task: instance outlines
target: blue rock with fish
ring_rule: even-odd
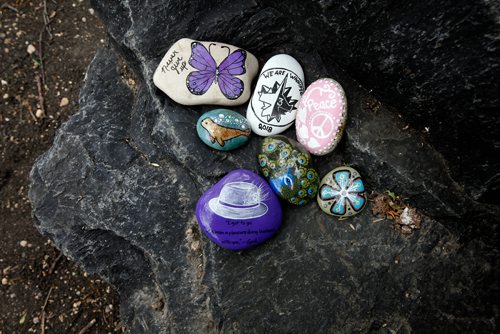
[[[238,113],[227,109],[216,109],[205,113],[197,120],[197,133],[200,139],[207,145],[212,148],[223,151],[228,151],[233,150],[243,145],[249,140],[251,133],[251,128],[246,118]]]

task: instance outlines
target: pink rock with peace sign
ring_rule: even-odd
[[[343,89],[339,83],[332,79],[326,78],[321,78],[309,85],[300,100],[296,120],[296,133],[298,141],[305,146],[308,151],[315,155],[324,155],[332,152],[339,142],[342,136],[345,127],[347,115],[347,103],[345,94]]]

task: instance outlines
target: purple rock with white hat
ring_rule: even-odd
[[[201,196],[197,203],[196,214],[199,226],[208,238],[222,247],[234,250],[239,250],[253,247],[262,243],[276,234],[281,226],[282,218],[282,212],[279,200],[265,180],[251,171],[243,169],[238,169],[229,173]]]

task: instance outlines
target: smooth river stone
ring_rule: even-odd
[[[205,113],[197,120],[197,132],[200,139],[207,145],[215,149],[223,151],[227,151],[235,149],[246,143],[249,139],[251,133],[251,129],[246,118],[236,112],[226,109],[216,109]]]
[[[295,119],[299,100],[304,91],[304,74],[300,65],[293,57],[283,54],[279,54],[274,56],[267,61],[261,72],[247,110],[247,118],[256,134],[263,136],[275,135],[284,131],[292,125]]]
[[[154,84],[176,102],[186,105],[211,104],[216,105],[239,105],[248,101],[251,91],[251,83],[258,71],[258,62],[254,55],[240,48],[227,44],[215,42],[202,42],[184,38],[179,40],[168,50],[155,71],[153,78]]]
[[[266,177],[275,193],[280,197],[295,205],[303,205],[307,203],[316,196],[318,188],[319,177],[316,171],[311,164],[311,157],[301,144],[284,136],[269,136],[262,140],[258,157],[259,164],[262,174]]]
[[[249,170],[239,169],[229,173],[201,196],[196,205],[196,215],[200,228],[209,239],[222,247],[234,250],[239,250],[253,247],[262,243],[275,235],[278,231],[282,222],[282,210],[278,199],[264,179]]]
[[[296,123],[296,133],[298,141],[311,153],[315,155],[324,155],[333,151],[341,139],[345,127],[347,116],[347,103],[344,91],[340,84],[334,80],[329,78],[324,78],[315,81],[310,85],[307,88],[299,102]]]
[[[367,197],[364,184],[359,173],[354,168],[343,166],[330,171],[321,181],[317,199],[318,204],[323,211],[327,214],[343,218],[352,216],[360,212],[366,205],[367,201]]]

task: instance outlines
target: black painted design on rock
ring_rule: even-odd
[[[259,124],[259,129],[271,132],[273,127],[287,127],[296,120],[293,118],[287,122],[281,119],[291,112],[296,111],[295,105],[299,101],[290,97],[290,91],[294,88],[300,92],[299,97],[304,91],[304,85],[302,80],[291,70],[284,68],[271,68],[261,73],[260,78],[265,78],[267,82],[270,77],[279,81],[274,81],[273,87],[269,87],[264,84],[256,89],[259,96],[257,104],[254,104],[253,97],[250,102],[252,111],[256,117],[262,124]]]

